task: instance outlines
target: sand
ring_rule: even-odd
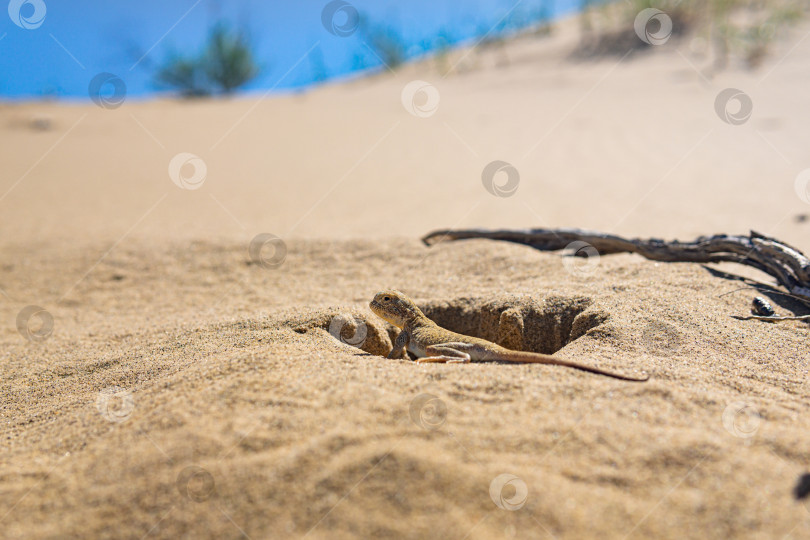
[[[494,50],[455,53],[456,71],[443,78],[433,61],[292,96],[190,102],[129,100],[119,109],[64,103],[5,104],[0,109],[4,173],[0,188],[2,429],[0,461],[0,536],[7,538],[585,538],[804,538],[810,536],[810,503],[795,502],[791,490],[810,465],[807,323],[740,321],[756,293],[737,277],[771,278],[739,267],[656,263],[631,255],[604,256],[584,268],[559,255],[496,242],[472,241],[424,247],[418,238],[436,227],[579,227],[632,236],[689,239],[702,234],[761,231],[809,251],[807,206],[793,189],[795,176],[810,164],[807,153],[810,25],[803,24],[779,39],[771,57],[755,72],[732,67],[710,79],[695,72],[705,64],[688,38],[631,58],[571,62],[577,27],[568,24],[550,38],[522,37]],[[627,373],[652,375],[648,384],[627,383],[559,367],[530,365],[421,365],[384,358],[393,331],[366,307],[374,292],[393,287],[412,295],[431,317],[453,329]],[[724,124],[713,111],[716,94],[729,86],[750,94],[755,112],[743,126]],[[421,119],[406,112],[401,89],[412,80],[432,81],[441,96],[436,114]],[[509,161],[521,174],[513,197],[493,197],[482,186],[481,171],[492,160]],[[181,151],[200,156],[208,172],[198,189],[182,190],[169,179],[168,164]],[[17,314],[28,305],[42,306],[53,318],[52,334],[43,340],[34,317],[29,341],[17,330]],[[284,261],[249,256],[250,240],[262,232],[279,236],[287,247]],[[769,294],[779,313],[805,313],[800,303]],[[522,333],[504,333],[503,316],[522,321]]]

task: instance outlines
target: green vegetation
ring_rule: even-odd
[[[647,49],[647,45],[635,38],[633,27],[635,16],[645,8],[655,8],[665,12],[673,21],[673,38],[687,34],[701,40],[707,55],[712,56],[715,69],[723,69],[731,59],[737,58],[743,61],[750,67],[756,67],[767,55],[774,39],[786,28],[800,19],[810,6],[806,0],[633,0],[603,4],[596,3],[591,0],[583,0],[583,14],[582,21],[583,41],[578,56],[593,56],[615,54],[623,55],[630,49]]]
[[[197,97],[218,94],[228,95],[246,84],[258,75],[259,67],[254,58],[253,50],[245,33],[241,31],[235,31],[220,23],[211,30],[204,50],[196,57],[184,57],[176,54],[170,55],[166,62],[158,69],[155,78],[158,85],[176,90],[182,97]]]
[[[406,61],[406,51],[403,39],[393,28],[380,25],[371,22],[370,18],[366,16],[361,16],[360,21],[360,32],[363,37],[365,43],[378,59],[382,61],[387,68],[394,70]]]

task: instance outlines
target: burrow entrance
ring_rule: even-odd
[[[594,306],[590,298],[582,296],[550,296],[538,299],[528,295],[505,296],[495,297],[465,297],[444,301],[418,302],[419,306],[427,316],[443,327],[456,332],[485,339],[514,350],[552,354],[608,320],[610,314]],[[329,331],[331,337],[375,355],[387,354],[398,332],[396,328],[370,313],[362,315],[356,311],[352,314],[342,314],[318,321],[314,325]],[[386,343],[386,334],[391,343]]]
[[[500,297],[496,299],[460,298],[445,302],[433,302],[421,306],[426,315],[441,326],[453,331],[485,339],[514,350],[552,354],[610,318],[607,312],[592,307],[593,301],[589,298],[581,296],[570,297],[550,296],[539,300],[527,295]]]

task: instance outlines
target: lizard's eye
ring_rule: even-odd
[[[390,301],[390,297],[389,296],[385,296],[384,298],[383,296],[383,301],[387,301],[386,302]]]

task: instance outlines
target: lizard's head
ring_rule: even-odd
[[[374,313],[388,322],[400,328],[402,328],[409,320],[423,315],[417,306],[404,294],[395,290],[388,290],[377,293],[369,305],[371,309]]]

